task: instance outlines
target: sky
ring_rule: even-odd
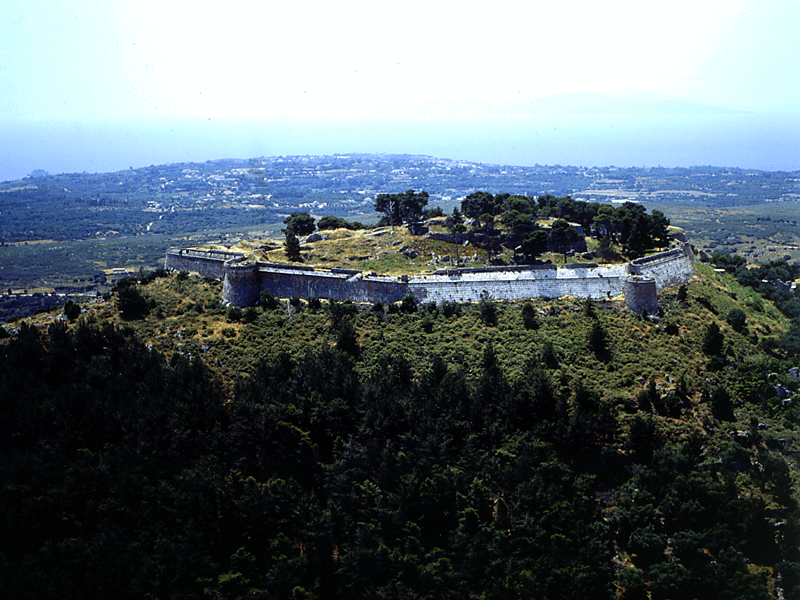
[[[800,42],[795,34],[800,22],[800,4],[793,0],[701,0],[654,3],[624,0],[522,3],[499,0],[491,4],[433,0],[386,3],[347,1],[187,3],[152,0],[6,0],[0,22],[0,179],[23,176],[33,168],[103,170],[105,165],[139,161],[134,166],[191,157],[195,160],[238,156],[359,151],[433,154],[426,147],[461,158],[490,162],[493,156],[509,164],[578,164],[582,159],[610,165],[613,158],[636,164],[713,164],[729,157],[731,144],[756,145],[762,150],[735,159],[752,168],[800,169],[796,151],[800,146]],[[669,132],[688,126],[674,117],[675,112],[706,116],[699,130],[722,138],[708,150],[688,133],[672,139]],[[586,136],[599,150],[591,154],[574,142],[581,137],[569,115],[590,117]],[[546,129],[546,146],[528,144],[523,136],[538,137]],[[651,137],[665,136],[661,156]],[[620,144],[630,146],[625,154],[608,153]],[[642,139],[650,139],[640,158],[635,155]]]

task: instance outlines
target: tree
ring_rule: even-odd
[[[640,215],[635,215],[630,222],[627,228],[627,235],[622,238],[623,245],[627,248],[628,251],[634,255],[639,256],[643,255],[648,248],[652,247],[653,243],[650,233],[650,228],[648,218]]]
[[[579,240],[580,236],[573,225],[562,219],[558,219],[552,223],[549,240],[554,250],[564,255],[565,263],[567,259],[566,253],[572,248],[573,244]]]
[[[726,320],[731,326],[735,331],[740,332],[744,331],[746,324],[746,314],[740,308],[736,307],[729,312]]]
[[[503,223],[509,230],[512,237],[519,239],[532,232],[536,226],[534,222],[531,214],[521,212],[514,210],[510,210],[501,217]]]
[[[529,261],[542,254],[547,251],[547,247],[548,237],[546,232],[540,227],[537,226],[526,236],[521,245],[521,249],[527,260]]]
[[[516,195],[512,195],[505,200],[501,209],[506,212],[509,211],[514,210],[521,213],[527,213],[535,215],[537,211],[537,206],[534,199],[526,196]]]
[[[607,348],[607,333],[605,329],[599,321],[594,320],[588,336],[588,344],[591,350],[597,355],[599,355],[605,352]]]
[[[523,324],[525,329],[532,330],[538,329],[539,323],[537,318],[535,309],[532,303],[526,302],[522,308],[522,312]]]
[[[417,304],[415,299],[412,294],[406,294],[402,299],[400,307],[401,312],[408,314],[416,313],[417,309]]]
[[[733,403],[730,394],[725,387],[720,386],[714,390],[710,398],[710,402],[712,413],[717,419],[725,421],[736,421],[733,409]]]
[[[605,238],[612,238],[614,233],[614,210],[613,206],[605,204],[599,206],[597,213],[592,222],[592,228],[596,237]]]
[[[331,216],[323,216],[316,225],[319,230],[342,229],[347,229],[352,230],[357,228],[354,223],[351,223],[339,217]]]
[[[134,284],[129,284],[118,287],[116,304],[121,316],[125,320],[137,320],[145,318],[149,312],[149,306],[146,300],[136,288]]]
[[[487,252],[487,260],[491,255],[491,250],[489,240],[490,229],[494,223],[495,219],[493,215],[489,213],[484,213],[480,215],[479,220],[485,227],[485,233],[484,242],[486,246]]]
[[[485,290],[480,293],[480,316],[482,321],[488,326],[493,326],[497,325],[497,307],[490,294]]]
[[[413,190],[408,190],[404,193],[400,194],[378,194],[375,201],[375,211],[384,213],[390,225],[397,225],[403,222],[408,223],[418,221],[421,219],[424,208],[428,202],[429,194],[424,191],[417,193]]]
[[[670,221],[660,210],[653,209],[649,218],[649,235],[652,244],[657,238],[660,242],[660,246],[666,246],[669,237],[668,228]]]
[[[463,223],[457,222],[453,222],[451,227],[451,231],[454,236],[456,255],[456,267],[460,264],[459,254],[460,240],[460,235],[466,231],[466,228]]]
[[[302,261],[301,255],[300,242],[296,235],[288,229],[284,230],[285,236],[284,248],[287,257],[290,261],[295,262]]]
[[[717,356],[721,354],[723,348],[724,336],[719,327],[715,322],[711,322],[706,328],[704,334],[702,342],[702,349],[705,354],[709,356]]]
[[[476,219],[482,214],[487,213],[495,215],[499,213],[502,205],[502,200],[498,203],[492,194],[484,191],[478,191],[470,194],[463,199],[461,203],[461,210],[466,216],[472,219]]]
[[[311,234],[316,229],[315,219],[307,213],[301,212],[292,212],[283,222],[286,226],[285,231],[290,231],[297,236],[302,236]]]
[[[81,312],[81,308],[79,304],[75,303],[71,300],[67,300],[64,306],[64,313],[69,321],[74,321],[79,317]]]

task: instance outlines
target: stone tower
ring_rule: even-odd
[[[624,282],[624,296],[626,303],[631,310],[638,313],[644,309],[650,314],[655,314],[659,311],[657,293],[657,288],[655,279],[635,275],[627,278]]]

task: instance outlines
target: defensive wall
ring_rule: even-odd
[[[257,302],[262,291],[268,290],[277,297],[320,298],[372,303],[379,302],[386,303],[397,302],[409,293],[420,303],[451,301],[460,302],[477,302],[485,292],[497,300],[517,300],[531,298],[555,298],[565,296],[596,299],[624,296],[632,310],[646,309],[652,312],[657,308],[657,292],[666,287],[687,282],[694,274],[694,257],[688,243],[676,248],[625,264],[602,266],[592,263],[573,264],[558,268],[554,265],[443,269],[430,273],[398,277],[374,275],[351,269],[316,269],[310,266],[259,262],[240,253],[186,249],[172,249],[166,254],[165,269],[191,271],[223,280],[223,299],[234,306],[249,306]]]
[[[165,263],[165,269],[177,271],[197,272],[202,275],[220,279],[225,279],[225,263],[229,260],[246,257],[241,253],[212,250],[201,250],[189,248],[173,249],[167,252]]]

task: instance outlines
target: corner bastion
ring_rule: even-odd
[[[497,300],[515,300],[569,296],[594,299],[610,298],[622,295],[632,310],[654,312],[657,308],[657,292],[667,287],[688,282],[694,274],[694,256],[688,243],[682,243],[672,249],[624,264],[603,266],[592,263],[571,264],[561,268],[551,265],[442,269],[428,273],[395,277],[366,274],[359,270],[337,268],[323,269],[308,266],[255,261],[241,253],[192,249],[169,249],[165,261],[165,269],[194,272],[223,280],[223,300],[237,307],[256,304],[262,291],[268,290],[277,297],[319,298],[369,303],[393,303],[410,293],[418,303],[453,301],[458,302],[477,302],[485,292]]]

